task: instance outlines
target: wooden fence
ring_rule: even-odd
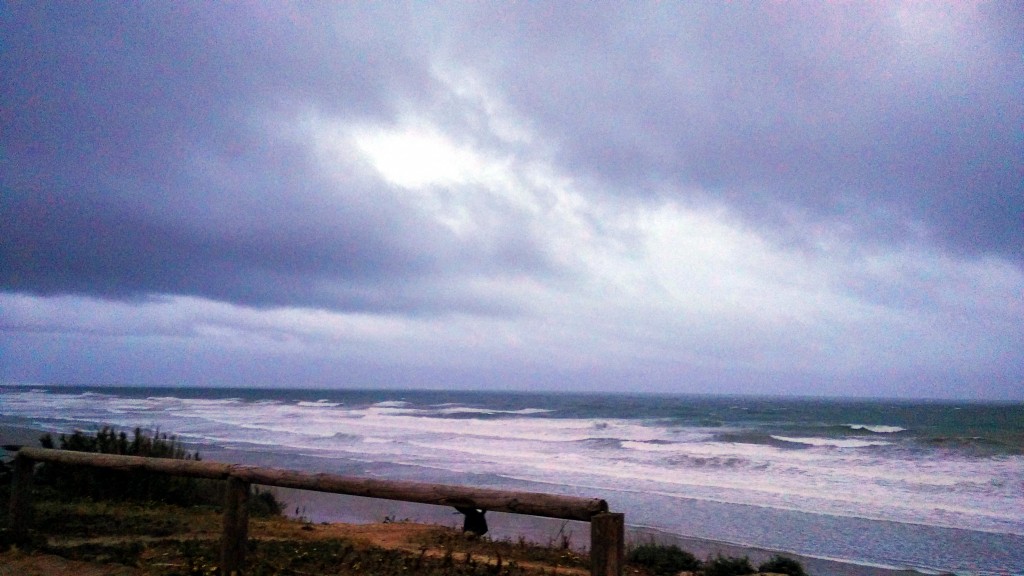
[[[31,485],[35,462],[46,462],[97,467],[125,471],[146,471],[172,475],[226,480],[221,545],[221,566],[224,574],[242,574],[248,530],[247,502],[251,484],[274,486],[410,502],[513,513],[589,522],[591,526],[591,569],[593,576],[621,576],[624,542],[624,514],[610,513],[605,500],[527,492],[520,492],[412,482],[390,481],[205,461],[183,460],[102,454],[24,447],[18,451],[15,459],[10,502],[10,523],[14,534],[24,536],[29,528],[32,516]]]

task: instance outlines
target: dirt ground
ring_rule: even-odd
[[[423,543],[430,534],[449,529],[431,525],[400,522],[369,524],[302,524],[292,521],[271,521],[252,526],[251,538],[318,540],[342,538],[364,545],[436,557],[442,557],[446,552],[441,546],[425,547]],[[0,553],[0,576],[143,576],[146,572],[141,569],[113,564],[101,564],[75,561],[52,555],[42,554],[29,554],[16,550]],[[586,576],[588,570],[528,561],[518,561],[522,567],[557,575],[572,576]],[[478,562],[494,563],[496,559],[477,553],[473,556]],[[109,542],[109,538],[91,540]],[[76,539],[79,544],[86,540]]]
[[[20,551],[13,550],[0,554],[0,576],[140,576],[144,573],[138,569],[119,565],[97,564],[68,560],[59,556],[40,554],[27,554]]]

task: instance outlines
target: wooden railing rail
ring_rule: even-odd
[[[248,523],[246,503],[251,484],[256,484],[419,503],[496,511],[590,522],[592,570],[593,576],[620,576],[623,556],[623,513],[609,513],[605,500],[529,492],[510,491],[413,482],[392,481],[215,462],[100,454],[51,449],[23,447],[16,454],[10,503],[10,523],[16,535],[25,535],[31,522],[31,485],[34,462],[46,462],[95,467],[126,471],[144,471],[180,476],[226,480],[221,563],[224,574],[242,574]]]

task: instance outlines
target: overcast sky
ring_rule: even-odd
[[[217,385],[597,390],[1024,399],[1024,14],[1017,2],[813,2],[571,3],[2,3],[0,21],[0,380],[55,384]]]

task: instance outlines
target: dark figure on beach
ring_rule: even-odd
[[[488,528],[485,517],[486,510],[482,510],[468,507],[456,507],[456,510],[465,516],[463,531],[478,536],[482,536],[488,532]]]

